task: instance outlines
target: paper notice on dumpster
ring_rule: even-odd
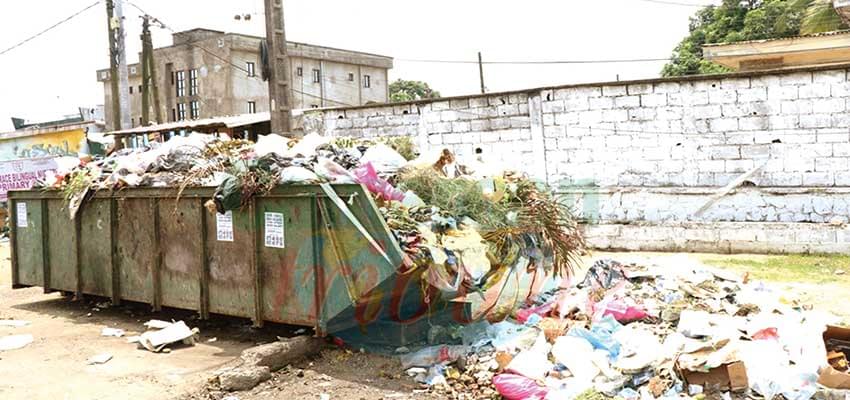
[[[228,211],[224,214],[216,213],[217,239],[218,241],[222,241],[233,242],[234,240],[233,224],[232,215],[232,211]]]
[[[265,215],[265,246],[273,248],[285,248],[284,231],[284,215],[281,213],[270,213],[268,211]]]
[[[27,203],[21,202],[16,204],[17,220],[17,227],[22,228],[27,228],[28,224]]]

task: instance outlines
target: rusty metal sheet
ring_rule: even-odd
[[[393,287],[398,279],[396,272],[403,262],[402,254],[373,201],[370,195],[358,186],[341,186],[334,188],[356,217],[382,249],[390,258],[391,264],[387,262],[337,206],[328,199],[320,199],[317,204],[320,245],[321,286],[325,295],[322,300],[322,320],[329,324],[327,330],[334,331],[366,325],[375,320],[382,311],[368,306],[375,303],[375,297],[386,298],[399,295],[380,287]],[[357,318],[349,318],[352,312],[359,314]]]
[[[218,226],[216,215],[208,213],[205,218],[206,222],[206,237],[208,272],[209,311],[213,313],[244,317],[250,317],[253,309],[253,289],[250,252],[254,248],[251,232],[251,216],[247,210],[237,210],[232,212],[233,241],[223,240],[217,240]]]
[[[81,226],[80,234],[81,240],[80,252],[81,270],[81,288],[83,293],[107,297],[112,295],[111,209],[109,199],[92,199],[81,208],[77,216],[80,220]]]
[[[291,197],[290,198],[258,199],[256,207],[259,237],[258,266],[260,277],[261,306],[264,319],[272,321],[301,325],[317,326],[315,271],[314,264],[311,197]],[[266,236],[265,221],[267,213],[282,214],[284,235],[283,248],[266,245]]]
[[[115,202],[117,207],[116,242],[116,260],[118,264],[119,278],[119,285],[122,299],[140,302],[152,302],[153,298],[153,265],[156,259],[155,255],[157,251],[155,244],[153,216],[155,210],[150,199],[119,199]]]
[[[16,253],[17,273],[17,284],[28,286],[43,286],[43,253],[42,206],[40,200],[19,200],[12,202],[10,210],[15,216],[15,221],[16,245],[21,251]],[[26,209],[26,221],[18,217],[18,210],[19,204],[23,204]],[[16,226],[19,222],[27,226]]]
[[[201,205],[196,201],[189,199],[160,199],[158,207],[159,216],[161,263],[159,273],[161,284],[161,305],[187,309],[200,309],[200,279],[202,268],[199,256],[203,251],[203,239],[200,228],[197,222],[201,219]]]
[[[68,213],[64,206],[64,199],[51,199],[46,201],[47,207],[48,225],[48,267],[50,276],[49,283],[50,289],[72,292],[76,291],[76,263],[72,261],[76,259],[76,243],[74,222],[68,218]]]

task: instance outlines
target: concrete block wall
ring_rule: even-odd
[[[574,200],[579,215],[598,224],[621,224],[720,223],[757,224],[811,224],[810,228],[848,221],[850,195],[850,64],[844,66],[569,86],[370,107],[320,110],[315,130],[327,135],[364,137],[407,135],[415,137],[422,148],[449,148],[463,158],[480,152],[486,160],[502,163],[547,182]],[[744,185],[697,216],[696,211],[727,184],[756,167],[761,167]],[[782,240],[798,241],[796,236],[775,236],[778,248],[802,248],[782,245]],[[837,242],[822,249],[831,252],[844,244]]]
[[[759,165],[765,165],[753,182],[759,186],[816,187],[850,186],[850,106],[847,101],[850,86],[845,69],[678,82],[666,81],[545,90],[543,107],[547,162],[554,167],[549,182],[574,185],[658,187],[663,186],[707,187],[724,186],[741,174]]]

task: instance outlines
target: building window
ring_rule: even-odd
[[[133,95],[131,94],[133,94],[134,90],[133,86],[129,86],[129,94]]]
[[[313,69],[312,72],[312,79],[313,83],[319,83],[321,80],[321,71],[318,69]]]
[[[171,121],[173,122],[177,120],[177,116],[176,109],[174,108],[172,108],[171,117]]]
[[[186,119],[186,104],[184,103],[180,103],[178,104],[177,105],[177,120],[181,121]]]
[[[249,101],[248,104],[248,112],[249,114],[253,114],[256,113],[256,102],[254,101]]]
[[[199,108],[200,106],[199,101],[192,101],[190,104],[190,111],[191,119],[198,119],[199,117]]]
[[[370,88],[371,86],[371,76],[369,75],[364,75],[363,78],[363,87],[366,88]]]
[[[139,119],[139,125],[142,126],[143,126],[143,119],[141,116]]]
[[[138,87],[138,93],[143,93],[143,87],[144,86],[140,85]]]
[[[296,71],[297,76],[302,77],[303,75],[303,69],[302,67],[298,67],[297,66]]]
[[[176,95],[177,97],[181,97],[185,96],[185,71],[177,71],[176,74]]]
[[[198,71],[197,69],[193,69],[189,71],[189,88],[190,96],[193,96],[198,95]]]
[[[256,77],[255,64],[254,62],[247,62],[246,65],[247,69],[247,73],[249,77]]]
[[[348,80],[352,82],[353,82],[355,77],[354,73],[349,73],[348,76]]]

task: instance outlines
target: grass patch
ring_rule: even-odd
[[[705,256],[702,260],[705,264],[741,272],[749,272],[751,277],[760,280],[778,282],[829,283],[850,284],[850,255],[806,255],[764,256],[742,255],[740,256]],[[844,271],[843,275],[835,273],[839,271]]]

